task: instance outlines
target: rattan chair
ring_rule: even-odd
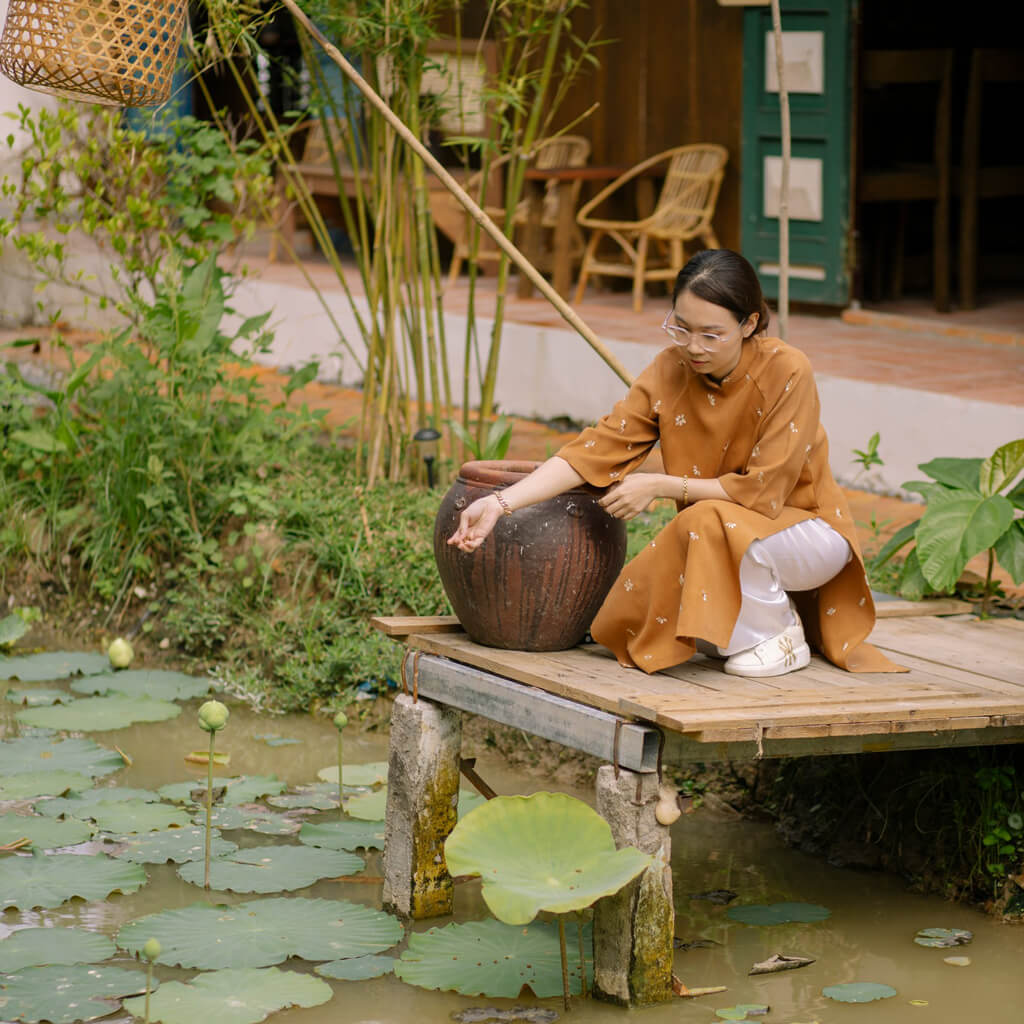
[[[642,312],[644,287],[647,281],[672,281],[684,264],[684,243],[698,237],[707,248],[720,248],[711,224],[728,155],[724,147],[712,144],[699,144],[673,148],[644,160],[619,177],[582,207],[577,216],[577,224],[591,232],[583,257],[575,298],[577,303],[581,300],[589,275],[625,276],[633,279],[633,309]],[[592,217],[593,211],[624,185],[643,175],[651,174],[660,163],[666,163],[664,182],[652,214],[639,220],[609,220]],[[621,249],[620,259],[598,258],[598,247],[606,235]],[[652,259],[652,245],[661,252]]]

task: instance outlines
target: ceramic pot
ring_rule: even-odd
[[[626,548],[625,523],[607,514],[597,501],[602,492],[587,485],[500,518],[488,539],[474,553],[465,553],[446,543],[457,527],[462,510],[477,499],[515,483],[533,471],[540,463],[516,461],[475,461],[462,465],[458,478],[443,499],[435,521],[434,548],[438,571],[455,612],[470,638],[482,645],[535,652],[568,649],[580,642],[623,565]]]

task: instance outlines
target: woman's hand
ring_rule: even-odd
[[[628,521],[644,511],[655,498],[672,496],[664,475],[651,473],[634,473],[609,489],[598,502],[611,516]]]
[[[466,552],[473,552],[480,546],[490,533],[504,511],[494,495],[488,495],[473,502],[461,514],[458,528],[447,541],[448,545],[453,545]]]

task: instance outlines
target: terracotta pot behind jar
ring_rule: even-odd
[[[585,486],[500,518],[491,534],[476,552],[466,553],[446,543],[458,525],[462,510],[479,498],[519,481],[541,464],[521,461],[477,461],[464,464],[455,483],[443,499],[435,521],[434,550],[439,573],[455,612],[470,638],[481,644],[498,648],[533,651],[550,651],[571,648],[580,642],[625,561],[626,525],[605,512],[596,501],[601,492]]]

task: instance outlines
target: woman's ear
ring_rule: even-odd
[[[743,335],[744,339],[750,338],[757,330],[760,318],[760,312],[754,312],[749,314],[745,322],[749,326],[749,330],[744,330]]]

